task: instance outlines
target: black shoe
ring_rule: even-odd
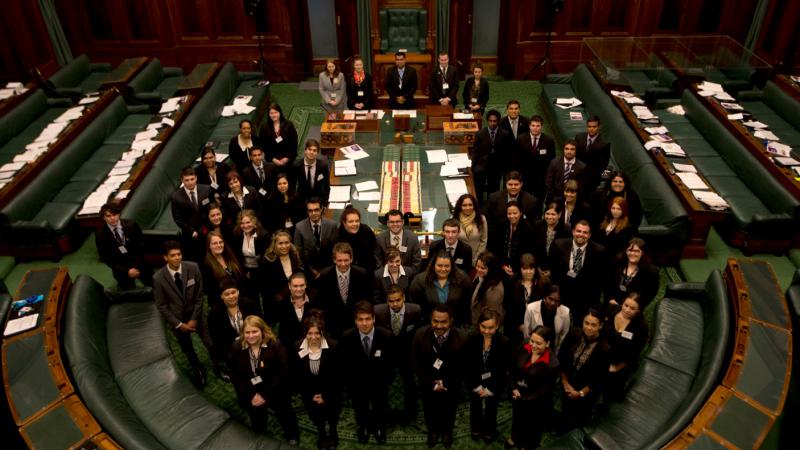
[[[504,449],[509,450],[516,447],[515,443],[509,438],[504,442]]]
[[[498,439],[499,435],[497,432],[493,432],[495,433],[483,434],[483,439],[486,444],[490,444],[494,442]]]
[[[368,442],[369,436],[368,430],[364,427],[359,427],[357,431],[357,436],[358,442],[362,444],[366,444]]]
[[[453,444],[453,437],[452,433],[447,433],[442,437],[444,447],[447,448],[451,448]]]
[[[377,444],[381,445],[386,444],[387,440],[387,437],[385,429],[381,428],[379,428],[375,434],[375,437]]]
[[[202,367],[194,370],[193,377],[193,383],[198,390],[203,390],[203,389],[207,382],[206,377],[205,371]]]
[[[471,431],[470,436],[473,441],[477,441],[479,440],[481,435],[480,434],[479,432],[472,432]]]

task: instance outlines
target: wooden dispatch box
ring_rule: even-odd
[[[475,136],[479,130],[478,125],[474,122],[443,122],[444,136],[444,144],[469,145],[474,144]]]
[[[340,147],[355,144],[356,122],[324,122],[321,127],[320,135],[321,137],[321,147]]]

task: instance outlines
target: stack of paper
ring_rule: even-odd
[[[641,99],[635,96],[627,96],[629,97],[624,97],[625,102],[628,104],[634,105],[639,104],[644,104],[645,102]]]
[[[68,123],[74,120],[79,118],[83,113],[85,106],[77,106],[70,108],[63,113],[52,122],[59,123],[64,123],[64,122]]]
[[[792,148],[789,146],[776,141],[770,141],[767,146],[767,151],[774,154],[784,157],[790,157]]]
[[[394,110],[392,111],[393,117],[405,117],[416,118],[417,116],[417,111],[415,110]]]
[[[743,107],[736,103],[722,102],[721,101],[721,106],[726,109],[729,110],[733,110],[740,111],[744,109]]]
[[[643,120],[657,118],[646,106],[633,106],[632,109],[638,120]]]
[[[711,191],[703,190],[692,190],[692,193],[697,200],[701,202],[707,206],[711,209],[718,210],[724,210],[729,208],[728,203],[720,196],[716,193]]]
[[[178,110],[180,104],[184,97],[173,97],[166,100],[162,105],[159,111],[160,114],[168,113],[173,112]]]
[[[459,195],[469,193],[465,179],[458,179],[453,179],[443,180],[445,191],[448,195],[453,194],[457,194]]]
[[[577,111],[572,111],[574,112],[570,112],[570,120],[575,121],[581,121],[583,120],[583,116],[581,112]]]
[[[81,105],[85,105],[93,103],[99,100],[99,96],[86,96],[80,100],[78,104]]]
[[[635,97],[635,94],[625,91],[621,91],[611,90],[610,93],[615,96],[618,97],[622,98],[631,97]]]
[[[652,135],[659,134],[665,134],[669,132],[669,130],[664,126],[659,126],[657,127],[647,127],[646,126],[645,131]]]
[[[800,165],[800,161],[795,160],[793,157],[785,157],[775,156],[777,157],[773,157],[774,161],[778,164],[782,166],[796,166]]]
[[[694,165],[690,164],[673,163],[673,165],[676,171],[679,172],[697,173],[697,169]]]
[[[728,114],[727,117],[728,120],[742,120],[744,119],[744,115],[741,113],[735,113],[731,114]]]
[[[680,115],[682,116],[685,115],[685,111],[682,105],[674,105],[674,106],[667,108],[667,111],[673,114]]]
[[[448,155],[445,149],[436,149],[434,150],[426,150],[427,159],[430,164],[439,163],[444,163],[448,161]]]
[[[714,95],[715,98],[721,101],[727,101],[725,102],[735,101],[735,98],[723,91],[724,92],[716,92]]]
[[[723,86],[721,84],[715,83],[708,81],[704,81],[698,84],[698,89],[705,91],[720,92],[724,92]]]
[[[684,151],[679,144],[673,142],[671,143],[662,143],[661,147],[665,154],[669,156],[682,157],[687,157]]]
[[[345,203],[350,201],[350,197],[351,185],[335,185],[331,187],[329,198],[329,202],[334,203]]]
[[[19,95],[29,90],[20,82],[8,82],[4,88],[0,89],[0,100],[4,100],[11,97],[15,95]]]
[[[379,189],[379,187],[376,181],[372,180],[367,180],[369,181],[360,182],[355,184],[356,190],[360,192],[367,191],[369,191]]]
[[[765,124],[758,121],[752,120],[745,122],[742,124],[750,128],[757,129],[761,129],[769,127]]]
[[[570,98],[556,98],[555,105],[563,109],[567,109],[581,105],[583,103],[577,98],[574,97]]]
[[[469,120],[474,118],[473,114],[472,113],[454,112],[453,115],[453,119],[458,120]]]
[[[334,161],[334,175],[338,177],[343,176],[357,175],[355,160],[349,159],[339,160]]]
[[[240,95],[235,97],[232,104],[224,106],[221,115],[224,117],[228,117],[236,115],[249,114],[256,108],[247,104],[252,100],[253,96],[251,95]]]
[[[344,156],[349,159],[356,160],[369,157],[370,156],[361,146],[357,144],[353,144],[353,145],[345,147],[340,148]]]
[[[678,172],[676,174],[687,187],[692,190],[705,190],[709,189],[705,182],[696,173],[688,172]]]
[[[778,141],[780,140],[775,134],[770,131],[765,129],[757,130],[754,134],[755,137],[771,141]]]

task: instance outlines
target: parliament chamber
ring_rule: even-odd
[[[322,448],[781,449],[795,446],[800,406],[796,329],[800,321],[800,3],[786,0],[242,0],[8,0],[0,12],[0,317],[3,327],[0,420],[3,448],[139,448],[143,449]]]

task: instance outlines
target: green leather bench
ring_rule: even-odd
[[[153,101],[161,101],[174,96],[178,89],[178,85],[183,77],[183,70],[178,67],[163,67],[159,59],[153,58],[128,84],[129,89],[130,88],[133,98],[144,102]]]
[[[267,95],[267,89],[255,86],[256,82],[263,76],[259,73],[246,72],[238,73],[231,63],[227,63],[219,72],[211,85],[161,152],[158,158],[123,210],[122,217],[138,221],[145,235],[145,247],[148,252],[159,254],[159,247],[164,240],[178,236],[179,230],[172,217],[169,202],[169,195],[178,187],[180,172],[184,166],[192,165],[207,141],[212,138],[220,142],[220,152],[225,153],[229,139],[237,133],[239,121],[246,118],[254,121],[257,128],[264,112]],[[228,117],[220,117],[222,107],[232,103],[232,99],[238,95],[254,95],[249,104],[258,107],[251,114]]]
[[[595,448],[611,450],[620,449],[658,449],[667,443],[691,421],[719,381],[727,353],[731,321],[728,299],[727,284],[720,271],[714,270],[705,283],[678,283],[669,285],[664,299],[656,306],[654,332],[649,347],[629,385],[624,399],[611,405],[610,409],[601,415],[589,426],[575,430],[549,444],[547,448]]]
[[[81,275],[76,280],[66,304],[63,340],[69,366],[79,395],[106,432],[125,449],[268,449],[291,448],[275,439],[255,433],[230,417],[227,412],[207,401],[181,372],[173,358],[167,340],[163,321],[153,302],[151,292],[146,289],[111,298],[105,293],[102,286],[89,276]]]
[[[129,107],[119,96],[87,126],[85,130],[66,147],[40,174],[35,181],[22,189],[0,212],[0,221],[6,241],[13,242],[13,253],[23,259],[42,257],[57,257],[71,251],[79,236],[73,218],[88,195],[102,182],[121,154],[129,148],[134,128],[142,129],[150,117],[146,107]]]
[[[759,121],[768,125],[770,130],[780,138],[780,142],[792,147],[796,157],[800,158],[800,103],[793,98],[769,80],[757,99],[749,99],[745,101],[740,101],[741,105]]]
[[[31,143],[37,138],[44,128],[71,106],[70,100],[63,98],[49,98],[42,90],[38,90],[7,114],[0,118],[0,165],[11,162],[15,156],[25,151],[25,146]]]
[[[571,76],[555,76],[548,79],[554,82],[544,83],[542,97],[554,128],[557,132],[556,140],[562,142],[585,130],[585,121],[572,121],[569,117],[569,111],[580,111],[586,119],[590,114],[599,116],[602,122],[601,133],[604,139],[612,144],[612,165],[626,173],[630,178],[634,189],[640,197],[645,218],[639,228],[639,233],[651,247],[670,254],[677,260],[688,235],[689,215],[662,175],[650,156],[645,152],[635,133],[627,124],[622,115],[585,65],[580,65]],[[556,107],[553,103],[557,97],[577,97],[583,102],[581,106],[567,110]]]
[[[111,65],[108,63],[91,63],[87,55],[83,54],[75,58],[50,77],[48,81],[51,82],[58,92],[65,95],[77,95],[81,96],[87,93],[98,91],[102,82],[108,75],[111,70]]]
[[[771,242],[777,243],[770,251],[785,251],[800,221],[800,201],[784,188],[769,172],[716,118],[690,91],[686,89],[681,98],[681,104],[686,112],[685,117],[662,110],[654,111],[715,190],[730,204],[731,210],[730,218],[723,232],[733,244],[751,251],[757,241],[766,246]]]

